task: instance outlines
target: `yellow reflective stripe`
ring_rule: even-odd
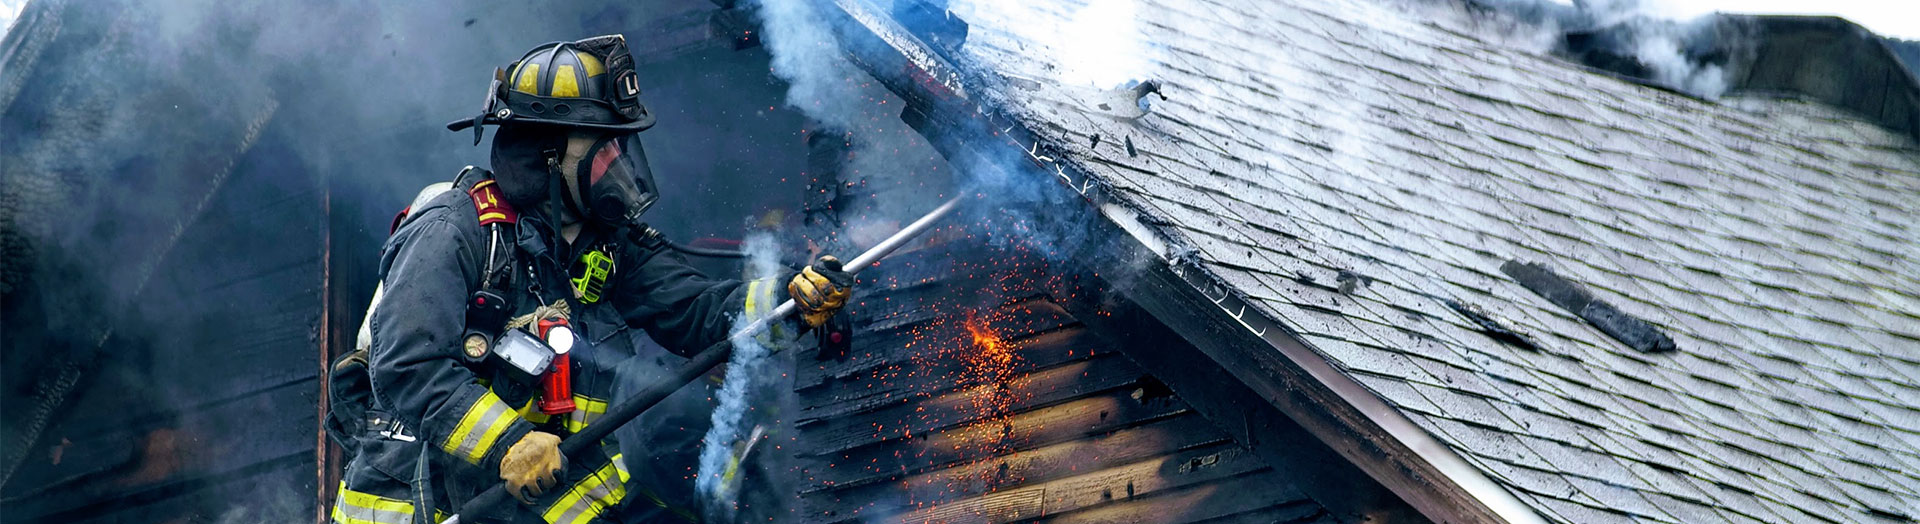
[[[534,424],[545,424],[551,417],[537,409],[539,396],[530,396],[526,404],[514,410],[520,417]]]
[[[577,394],[573,397],[576,410],[569,413],[563,423],[568,431],[577,433],[599,419],[609,409],[609,402],[602,400]],[[521,417],[535,424],[545,424],[552,418],[538,409],[538,397],[531,397],[527,403],[514,411]]]
[[[612,481],[618,474],[621,455],[613,455],[610,463],[602,467],[569,489],[567,493],[542,513],[542,519],[551,524],[579,524],[587,522],[621,501],[626,495],[624,482]]]
[[[746,317],[750,319],[766,316],[779,303],[774,293],[780,287],[771,279],[748,280],[743,311]],[[771,348],[777,349],[780,341],[789,340],[782,323],[775,323],[754,338],[762,345]]]
[[[583,53],[579,53],[575,55],[581,63],[586,76],[590,78],[604,73],[604,67],[600,60],[591,54]]]
[[[579,86],[575,74],[575,68],[571,65],[559,65],[555,69],[550,96],[555,97],[579,97]]]
[[[516,74],[515,90],[527,94],[538,95],[538,82],[540,70],[540,65],[536,63],[524,63]]]
[[[750,318],[761,316],[757,306],[758,296],[761,292],[760,288],[765,284],[765,280],[752,280],[747,283],[748,287],[745,296],[745,301],[743,309]]]
[[[455,428],[441,444],[442,449],[475,464],[479,464],[499,438],[517,417],[513,411],[491,391],[485,391],[468,409]]]
[[[576,410],[570,413],[566,425],[569,431],[578,432],[582,430],[605,414],[609,406],[607,401],[575,394],[574,399]]]
[[[351,490],[346,487],[346,483],[342,481],[338,490],[337,498],[331,514],[331,519],[334,524],[412,524],[414,520],[414,507],[410,502]],[[434,518],[436,522],[445,518],[445,513],[436,510]]]

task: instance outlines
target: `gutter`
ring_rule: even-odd
[[[1239,332],[1210,332],[1189,339],[1237,377],[1434,522],[1534,524],[1546,522],[1534,510],[1392,406],[1335,367],[1290,328],[1265,315],[1188,254],[1185,242],[1143,219],[1140,211],[1077,165],[1055,156],[1037,135],[1020,122],[994,109],[967,88],[970,81],[979,82],[867,0],[833,0],[828,15],[851,59],[909,104],[902,118],[928,138],[956,168],[994,169],[1000,166],[1022,166],[1021,172],[1002,175],[1052,177],[1087,203],[1110,226],[1134,241],[1131,250],[1155,257],[1158,263],[1147,269],[1213,303],[1217,308],[1206,312],[1213,324],[1239,325]],[[1144,292],[1128,294],[1158,317],[1201,313],[1163,295],[1157,309]],[[1243,349],[1256,344],[1270,348],[1283,359],[1277,362],[1231,362],[1268,358]]]

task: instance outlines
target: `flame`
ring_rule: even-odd
[[[976,244],[996,255],[941,261],[922,269],[915,260],[891,261],[899,270],[878,273],[874,286],[897,290],[873,303],[895,312],[875,322],[876,330],[903,328],[907,337],[900,348],[907,358],[898,362],[877,354],[852,355],[885,363],[860,372],[870,388],[888,391],[909,390],[897,401],[920,404],[887,420],[872,420],[866,428],[875,440],[907,439],[892,451],[892,461],[846,455],[826,466],[856,469],[867,475],[889,475],[904,467],[916,471],[896,481],[905,498],[899,501],[906,510],[917,514],[902,521],[929,522],[995,520],[988,507],[972,505],[941,507],[951,502],[979,497],[1025,484],[1029,463],[1012,455],[1026,447],[1047,418],[1026,416],[1039,392],[1032,381],[1035,365],[1029,344],[1055,339],[1034,336],[1052,328],[1047,315],[1026,305],[1040,300],[1075,300],[1084,295],[1079,280],[1053,269],[1046,259],[1052,251],[1036,251],[1012,237],[1001,238],[1005,228],[978,226],[943,230],[944,240],[931,245]],[[945,292],[916,296],[912,289],[927,285],[956,286]]]
[[[961,351],[958,356],[965,365],[962,380],[974,384],[996,384],[1003,383],[1012,378],[1014,367],[1018,360],[1012,346],[990,327],[987,321],[980,318],[977,313],[971,313],[963,325],[971,340],[971,351]]]

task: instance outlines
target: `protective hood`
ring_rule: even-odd
[[[515,208],[525,213],[537,213],[547,208],[552,194],[550,185],[555,178],[554,163],[566,146],[568,134],[564,129],[533,126],[505,126],[495,135],[491,155],[491,167],[502,191],[502,196]]]

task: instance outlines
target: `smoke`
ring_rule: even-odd
[[[4,36],[7,31],[25,6],[26,0],[0,0],[0,36]]]
[[[835,130],[850,131],[859,128],[869,100],[862,98],[856,81],[865,75],[847,60],[835,36],[817,11],[818,3],[805,0],[759,0],[759,15],[762,21],[763,39],[772,55],[772,72],[789,84],[786,103]]]
[[[742,441],[743,429],[747,428],[752,394],[766,379],[768,358],[772,352],[762,342],[781,344],[783,335],[776,326],[760,336],[737,336],[732,339],[733,350],[711,419],[711,426],[702,441],[695,487],[705,503],[709,516],[717,521],[729,521],[737,507],[744,454],[752,442]],[[746,238],[744,250],[749,256],[745,272],[746,279],[770,279],[782,273],[778,244],[771,234],[757,233]],[[740,333],[759,318],[743,314],[735,319],[731,332]],[[768,292],[752,299],[770,304],[785,293]]]
[[[1680,10],[1658,0],[1576,0],[1571,6],[1548,0],[1467,0],[1470,5],[1483,5],[1555,34],[1548,49],[1571,59],[1638,78],[1702,98],[1717,99],[1731,88],[1726,55],[1751,46],[1751,36],[1738,29],[1725,25],[1712,15],[1687,17]]]
[[[1714,99],[1722,95],[1728,88],[1726,73],[1722,65],[1706,62],[1688,50],[1707,44],[1713,25],[1710,18],[1702,17],[1685,20],[1673,18],[1671,12],[1657,3],[1640,0],[1592,0],[1575,3],[1581,15],[1587,17],[1592,24],[1618,34],[1617,41],[1612,44],[1622,54],[1630,56],[1648,69],[1654,82],[1705,98]]]
[[[358,277],[331,290],[351,306],[327,313],[357,324],[390,219],[422,185],[447,180],[464,164],[485,165],[486,148],[441,127],[448,120],[474,116],[491,72],[536,44],[612,32],[626,32],[639,56],[644,101],[661,116],[660,125],[643,135],[669,199],[647,217],[675,236],[693,226],[715,236],[737,235],[753,205],[797,200],[798,186],[774,182],[804,163],[799,115],[774,109],[780,99],[761,51],[720,49],[666,58],[647,44],[673,9],[712,11],[710,4],[600,2],[559,4],[267,0],[263,2],[87,0],[4,0],[0,10],[12,24],[0,68],[0,292],[5,300],[3,434],[5,514],[21,520],[172,521],[184,505],[199,515],[230,515],[229,521],[280,522],[288,508],[314,509],[315,348],[321,336],[322,275]],[[181,453],[144,456],[127,451],[158,434],[177,434]],[[291,486],[240,497],[236,471]]]
[[[1015,0],[956,0],[951,6],[952,10],[968,19],[979,13],[994,13],[993,17],[1017,20],[1051,20],[1060,17],[1051,10],[1066,8],[1065,24],[1014,23],[995,28],[1008,31],[1030,45],[1048,63],[1053,65],[1055,76],[1046,80],[1069,86],[1087,86],[1104,89],[1119,88],[1130,82],[1147,79],[1155,69],[1162,50],[1144,37],[1139,17],[1139,0],[1097,0],[1073,8],[1058,3]]]

